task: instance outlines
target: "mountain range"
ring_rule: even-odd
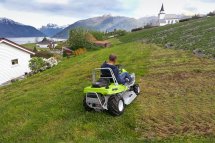
[[[4,18],[0,18],[0,37],[12,38],[21,37],[41,37],[45,36],[44,34],[35,28],[31,26],[25,25],[14,21],[10,19]]]
[[[70,25],[66,28],[54,36],[52,37],[57,38],[68,38],[69,34],[69,31],[73,29],[79,27],[83,27],[91,30],[104,31],[102,32],[108,31],[112,31],[115,29],[119,29],[129,31],[134,28],[142,27],[149,23],[151,23],[153,24],[157,22],[157,17],[154,16],[150,17],[145,17],[140,19],[136,19],[127,17],[118,16],[104,15],[105,16],[101,16],[87,19],[78,21],[73,24]]]
[[[68,38],[69,32],[71,30],[75,28],[80,27],[86,28],[91,30],[104,31],[112,31],[115,29],[120,29],[124,30],[129,31],[134,28],[141,27],[147,24],[148,23],[153,23],[157,22],[157,17],[145,17],[140,19],[136,19],[128,17],[119,16],[103,15],[105,16],[101,16],[87,19],[78,21],[68,26],[59,26],[55,24],[48,24],[45,26],[40,27],[42,28],[37,29],[31,26],[25,25],[6,18],[0,18],[0,37],[4,37],[9,38],[14,37],[12,38],[21,37],[45,37],[43,36],[58,38]]]
[[[69,35],[69,31],[75,28],[81,27],[86,28],[91,30],[95,30],[105,32],[105,31],[109,32],[118,29],[129,31],[131,31],[131,29],[142,27],[150,23],[150,24],[155,25],[158,21],[158,17],[154,16],[149,17],[145,17],[138,19],[127,17],[120,16],[102,15],[104,16],[95,17],[83,20],[78,21],[68,26],[59,26],[55,24],[48,24],[45,26],[40,27],[42,28],[37,29],[31,26],[25,25],[6,18],[0,18],[0,37],[44,37],[44,36],[56,38],[67,39]],[[183,17],[183,15],[180,16]]]
[[[43,26],[40,28],[38,29],[47,36],[50,37],[52,37],[63,30],[63,29],[67,27],[68,26],[57,26],[59,25],[48,23],[50,24],[45,25],[47,26]]]

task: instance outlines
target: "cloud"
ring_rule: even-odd
[[[36,0],[36,2],[43,4],[57,4],[64,5],[69,4],[69,0],[44,0],[46,1],[42,0]]]
[[[104,14],[111,14],[115,16],[125,16],[139,18],[146,16],[156,16],[161,8],[162,3],[164,3],[166,13],[171,14],[195,14],[201,13],[205,14],[211,11],[215,11],[214,5],[215,0],[154,0],[0,0],[0,12],[1,16],[5,17],[10,18],[18,22],[35,26],[39,27],[48,23],[55,23],[61,25],[65,25],[70,24],[78,20],[84,19],[97,16],[100,16]]]
[[[215,0],[199,0],[197,1],[210,3],[215,3]]]
[[[79,17],[87,17],[95,15],[99,15],[109,13],[122,13],[128,11],[131,7],[127,6],[123,0],[77,0],[30,0],[32,1],[26,0],[19,1],[15,0],[2,0],[4,1],[0,1],[0,4],[9,9],[20,11],[24,11],[28,12],[28,11],[52,13],[53,14],[66,16]]]
[[[191,12],[197,12],[199,10],[195,7],[191,6],[185,6],[185,8],[184,9]]]

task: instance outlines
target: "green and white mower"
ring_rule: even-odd
[[[131,76],[133,80],[128,83],[124,84],[126,85],[118,84],[118,83],[112,69],[108,68],[97,68],[93,70],[92,77],[93,81],[91,86],[85,88],[84,90],[85,96],[83,101],[83,105],[86,111],[93,111],[91,110],[100,111],[107,110],[108,112],[114,116],[118,116],[122,115],[125,109],[125,105],[127,105],[131,104],[140,92],[140,88],[138,84],[135,84],[135,74],[131,74]],[[111,77],[106,77],[101,74],[101,70],[106,70],[110,71],[110,73]],[[124,69],[120,69],[121,73],[126,72]],[[97,76],[99,76],[98,79],[100,80],[97,80]],[[99,72],[100,74],[96,74]]]

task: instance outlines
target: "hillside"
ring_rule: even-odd
[[[201,19],[184,22],[178,24],[172,25],[156,28],[144,30],[137,32],[128,34],[128,35],[121,38],[119,39],[123,42],[128,42],[141,40],[142,41],[147,41],[163,45],[163,46],[167,44],[173,46],[170,48],[189,50],[193,51],[194,50],[200,51],[207,55],[215,57],[215,26],[215,17],[210,17],[208,18],[203,18]]]
[[[67,27],[62,26],[59,26],[55,24],[47,24],[46,26],[42,26],[39,30],[47,36],[50,37],[52,37],[63,30],[63,29]]]
[[[68,38],[69,31],[75,28],[80,27],[88,28],[88,29],[100,31],[112,31],[115,29],[119,29],[129,31],[134,28],[141,27],[142,27],[150,22],[151,23],[155,23],[153,22],[157,21],[157,17],[147,17],[139,19],[137,19],[126,17],[119,16],[103,15],[105,16],[96,17],[78,21],[73,24],[72,24],[54,36],[56,38]]]
[[[130,43],[125,44],[121,43],[115,39],[114,42],[119,44],[111,48],[87,53],[84,55],[69,59],[65,59],[57,66],[49,70],[31,77],[23,81],[15,83],[9,86],[0,88],[0,142],[12,143],[17,142],[27,143],[34,142],[110,142],[154,142],[158,141],[167,142],[215,142],[215,102],[215,61],[196,57],[191,54],[184,51],[168,49],[164,49],[152,44]],[[119,62],[125,66],[127,70],[136,73],[142,90],[141,94],[132,105],[128,106],[125,113],[119,117],[113,117],[106,113],[85,112],[82,106],[83,94],[83,88],[91,84],[91,70],[99,66],[110,53],[116,53],[119,57]]]
[[[31,26],[21,24],[12,20],[5,18],[0,18],[0,37],[8,38],[25,37],[43,37],[44,35],[44,34],[40,32],[40,31],[35,28]]]

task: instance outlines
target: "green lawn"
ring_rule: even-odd
[[[25,44],[21,45],[31,50],[35,49],[33,48],[37,46],[36,45],[35,43],[27,43],[29,44]]]
[[[197,58],[188,52],[176,50],[170,50],[164,49],[152,44],[131,43],[121,44],[115,41],[119,45],[97,51],[93,51],[80,56],[69,59],[64,59],[58,66],[20,82],[18,82],[6,87],[0,88],[0,142],[7,143],[11,143],[18,142],[23,143],[28,142],[49,143],[58,142],[122,142],[190,142],[215,142],[215,65],[215,61]],[[111,52],[119,55],[119,63],[123,64],[127,70],[137,74],[138,82],[142,88],[141,94],[134,103],[127,107],[125,113],[119,117],[112,117],[108,113],[104,112],[99,113],[95,112],[85,112],[82,106],[83,94],[83,88],[91,84],[91,70],[101,65]]]
[[[27,43],[29,44],[25,44],[21,45],[28,49],[30,50],[34,50],[35,46],[36,47],[38,51],[50,51],[50,49],[48,48],[38,48],[40,47],[36,46],[36,43]]]

